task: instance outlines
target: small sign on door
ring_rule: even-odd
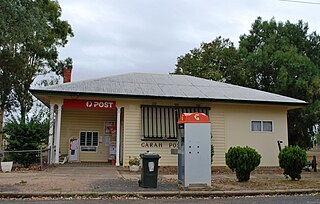
[[[74,137],[71,137],[69,140],[69,161],[72,162],[72,161],[77,162],[78,160],[79,145],[79,141],[78,138]]]

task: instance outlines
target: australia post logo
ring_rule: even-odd
[[[93,100],[79,100],[69,99],[65,99],[64,102],[63,107],[66,108],[81,108],[98,109],[115,109],[116,107],[116,102],[114,101]]]
[[[89,108],[102,108],[111,109],[115,107],[115,102],[103,101],[86,101],[86,107]]]

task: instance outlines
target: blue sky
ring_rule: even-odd
[[[311,4],[293,3],[276,0],[226,0],[222,1],[212,0],[95,0],[91,1],[85,0],[72,1],[68,0],[60,0],[59,3],[62,9],[62,19],[68,21],[72,26],[75,36],[69,40],[68,46],[60,49],[60,58],[72,57],[74,67],[71,81],[76,81],[132,72],[163,73],[173,72],[178,57],[192,49],[200,46],[201,42],[210,42],[218,36],[229,38],[237,45],[240,35],[248,33],[254,20],[260,15],[264,20],[269,20],[273,17],[278,21],[288,21],[295,23],[300,19],[309,23],[310,31],[320,31],[319,14],[320,4]],[[313,0],[313,2],[320,2],[319,0]]]

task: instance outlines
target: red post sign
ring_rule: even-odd
[[[64,99],[64,102],[63,107],[66,108],[77,108],[84,109],[82,108],[97,109],[115,109],[116,107],[116,102],[114,101],[95,100],[80,100],[68,99]]]

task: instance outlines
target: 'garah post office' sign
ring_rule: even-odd
[[[66,108],[78,108],[85,109],[83,108],[92,109],[115,109],[116,107],[116,102],[114,101],[95,100],[80,100],[68,99],[64,99],[64,102],[63,107]]]

